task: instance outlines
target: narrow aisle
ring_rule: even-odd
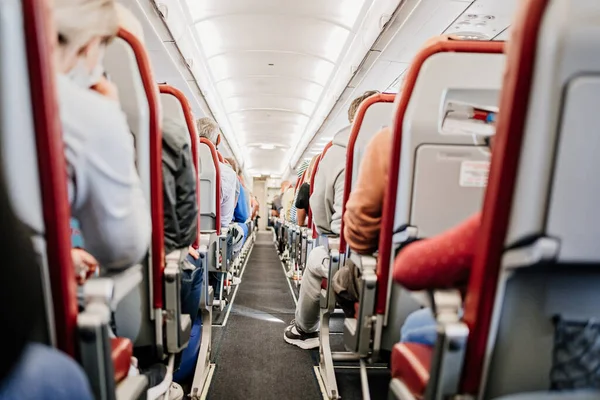
[[[313,363],[310,352],[299,349],[284,342],[283,337],[284,329],[294,316],[295,305],[278,256],[272,242],[272,232],[258,232],[255,245],[245,270],[226,327],[213,329],[224,329],[220,342],[213,345],[215,361],[217,365],[208,396],[211,400],[262,399],[308,399],[312,400],[322,398],[317,381],[313,372]]]

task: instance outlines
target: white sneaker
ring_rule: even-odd
[[[241,278],[237,277],[234,276],[231,281],[231,285],[234,286],[239,285],[241,282]]]
[[[184,397],[184,392],[181,386],[178,383],[172,382],[169,391],[169,395],[168,399],[171,400],[182,400]]]

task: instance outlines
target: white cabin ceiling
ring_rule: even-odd
[[[255,174],[281,174],[286,167],[290,152],[294,150],[323,99],[343,59],[374,3],[398,4],[399,0],[337,0],[333,1],[313,0],[294,1],[268,0],[243,0],[209,1],[185,0],[189,14],[186,18],[199,48],[211,88],[202,87],[211,106],[223,130],[230,130],[242,151],[246,169]],[[363,55],[373,43],[357,43],[364,48]]]
[[[305,158],[319,153],[337,130],[347,123],[346,112],[351,100],[366,90],[398,92],[403,75],[418,50],[428,38],[444,33],[455,33],[499,40],[508,39],[510,23],[519,0],[306,0],[302,1],[268,0],[119,0],[139,7],[138,16],[145,16],[150,24],[143,27],[153,33],[146,38],[158,80],[182,87],[191,100],[196,115],[212,114],[220,124],[229,149],[222,149],[236,157],[247,173],[257,175],[285,175]]]
[[[462,34],[484,39],[504,40],[508,39],[510,24],[514,16],[519,0],[404,0],[402,8],[398,12],[392,39],[382,47],[379,43],[374,46],[379,52],[376,60],[361,80],[349,84],[340,100],[336,103],[330,116],[322,125],[312,140],[308,139],[301,157],[292,161],[295,167],[303,160],[321,152],[331,136],[344,125],[347,124],[346,111],[352,99],[366,91],[373,89],[387,92],[396,93],[400,90],[404,73],[418,51],[429,38],[442,34]],[[383,120],[382,125],[388,123]]]

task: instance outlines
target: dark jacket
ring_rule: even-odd
[[[300,186],[300,187],[297,194],[295,204],[295,208],[300,209],[308,211],[309,207],[310,189],[310,185],[307,181]]]
[[[189,134],[186,127],[171,119],[164,119],[163,124],[163,143],[162,159],[164,211],[165,250],[166,254],[178,249],[185,248],[192,244],[196,238],[197,232],[198,203],[197,198],[197,182],[189,140]]]

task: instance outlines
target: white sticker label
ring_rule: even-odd
[[[490,163],[489,161],[463,161],[461,164],[459,185],[462,187],[486,187],[487,185]]]

